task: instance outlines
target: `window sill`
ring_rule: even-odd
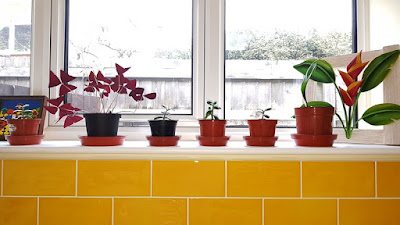
[[[180,141],[177,147],[150,147],[147,141],[126,141],[123,146],[107,147],[93,147],[81,146],[79,141],[44,141],[41,145],[29,146],[11,146],[6,142],[0,142],[0,159],[76,159],[93,160],[107,159],[162,160],[272,160],[276,161],[295,160],[317,161],[321,160],[338,161],[396,161],[400,160],[400,146],[369,145],[351,144],[336,144],[332,147],[325,148],[313,147],[299,147],[295,146],[294,142],[278,141],[275,147],[247,147],[244,141],[230,141],[226,147],[207,147],[199,146],[198,141]]]

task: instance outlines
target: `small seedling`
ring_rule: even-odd
[[[218,110],[221,109],[217,104],[216,100],[215,102],[208,100],[207,103],[209,105],[208,108],[208,112],[207,110],[205,118],[206,120],[209,116],[211,119],[212,120],[219,120],[218,116],[214,115],[214,110]]]
[[[255,116],[257,117],[261,117],[261,119],[265,119],[270,118],[266,113],[266,112],[271,110],[273,108],[268,108],[266,109],[257,109],[255,112]]]
[[[173,120],[170,117],[170,112],[168,112],[174,109],[171,109],[168,107],[164,105],[161,106],[164,108],[164,111],[160,112],[162,113],[162,116],[158,116],[153,119],[155,120]]]

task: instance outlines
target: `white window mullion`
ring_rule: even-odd
[[[211,100],[218,101],[218,104],[223,108],[218,113],[221,118],[224,113],[224,49],[224,28],[225,18],[224,14],[225,9],[224,5],[225,1],[223,0],[206,0],[205,41],[205,100]]]
[[[50,37],[51,15],[51,0],[43,0],[39,1],[32,1],[32,33],[31,66],[31,84],[30,95],[48,95],[48,76],[44,75],[49,73],[50,64]]]

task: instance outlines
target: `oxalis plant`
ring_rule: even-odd
[[[174,110],[168,107],[169,106],[162,105],[162,106],[164,109],[165,110],[161,112],[162,114],[162,116],[158,116],[153,119],[156,120],[173,120],[170,118],[170,114],[171,115],[169,111],[173,110],[172,111]]]
[[[387,125],[392,123],[396,120],[400,119],[400,105],[389,103],[375,105],[366,110],[362,116],[357,120],[354,119],[356,113],[358,100],[361,94],[374,88],[380,84],[387,76],[400,54],[400,50],[395,50],[381,55],[377,57],[370,62],[362,62],[362,52],[358,53],[356,57],[347,65],[346,72],[339,70],[339,73],[347,87],[346,90],[338,86],[336,82],[336,76],[333,67],[326,61],[322,59],[309,59],[293,67],[305,76],[301,86],[302,95],[305,103],[304,107],[332,107],[329,103],[321,101],[307,101],[305,92],[307,84],[310,79],[317,82],[324,83],[332,83],[339,94],[344,112],[344,119],[336,111],[335,113],[339,119],[345,131],[346,138],[351,139],[352,132],[361,119],[372,125]],[[358,78],[362,72],[362,78]]]
[[[208,107],[208,111],[207,111],[205,116],[204,119],[207,119],[209,116],[211,119],[212,120],[219,120],[218,115],[217,117],[214,113],[214,110],[218,110],[222,109],[218,106],[216,101],[212,101],[208,100],[207,103]]]

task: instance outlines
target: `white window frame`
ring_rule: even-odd
[[[197,120],[204,117],[206,100],[217,100],[224,109],[224,69],[225,33],[224,29],[225,19],[225,0],[193,0],[193,116],[178,116],[179,122],[178,132],[183,135],[182,140],[194,140],[198,130]],[[32,44],[31,67],[31,95],[43,95],[54,97],[55,93],[48,90],[49,70],[58,71],[63,68],[65,27],[63,22],[65,17],[65,0],[33,0],[32,9]],[[357,0],[358,45],[359,49],[369,50],[369,0]],[[61,127],[62,122],[54,125],[55,117],[50,115],[46,135],[50,139],[76,139],[76,133],[84,133],[84,127],[73,127],[66,129]],[[384,130],[354,130],[352,139],[339,138],[338,142],[365,143],[382,144]],[[149,129],[141,127],[122,127],[119,131],[128,133],[136,139],[144,140],[145,136],[149,133]],[[234,140],[238,140],[249,131],[245,128],[228,128],[227,132],[232,136]],[[277,133],[281,140],[289,139],[290,133],[294,133],[296,129],[278,128]],[[148,120],[149,116],[123,116],[127,119]],[[335,133],[338,133],[340,137],[345,137],[341,129],[335,129]],[[225,114],[221,109],[220,116]],[[368,99],[368,94],[363,96]],[[134,132],[141,135],[133,135]]]

